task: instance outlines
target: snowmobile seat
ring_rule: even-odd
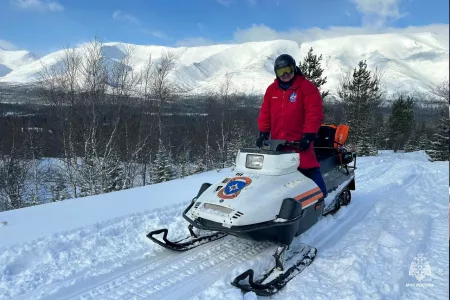
[[[320,166],[320,171],[321,169],[322,174],[324,174],[336,168],[340,163],[339,157],[336,153],[336,155],[326,156],[322,156],[318,158],[318,159]]]

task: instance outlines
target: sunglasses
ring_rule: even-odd
[[[290,74],[294,73],[294,68],[291,66],[285,66],[287,67],[283,67],[275,70],[277,76],[280,77],[284,75],[286,73],[290,75]]]

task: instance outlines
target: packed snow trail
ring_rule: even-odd
[[[448,162],[429,162],[423,153],[394,154],[381,153],[379,157],[357,158],[356,189],[352,194],[352,203],[334,215],[327,216],[314,227],[294,241],[293,248],[298,242],[318,247],[318,254],[314,262],[272,299],[449,299],[448,247]],[[233,278],[249,268],[262,273],[273,265],[274,246],[235,238],[230,236],[184,253],[174,253],[149,242],[145,235],[149,230],[168,226],[171,240],[187,235],[186,223],[180,216],[188,201],[165,208],[118,217],[42,238],[17,243],[0,249],[0,299],[181,299],[264,299],[252,293],[244,295],[230,284]],[[410,276],[410,266],[421,253],[432,272],[424,277]],[[173,186],[169,189],[185,188]],[[27,219],[17,220],[26,223]],[[151,195],[151,186],[147,189]]]

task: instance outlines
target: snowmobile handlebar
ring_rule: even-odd
[[[273,151],[279,151],[280,146],[285,146],[298,147],[300,141],[296,141],[280,140],[273,140],[269,139],[263,141],[263,146],[268,146],[268,150]]]
[[[272,140],[268,139],[263,141],[263,146],[267,146],[269,151],[279,151],[279,147],[282,146],[287,146],[297,148],[299,147],[300,141],[277,140]],[[328,149],[332,150],[337,148],[331,147],[322,147],[314,146],[315,149]],[[344,147],[340,147],[336,150],[341,150],[341,151],[346,149]]]

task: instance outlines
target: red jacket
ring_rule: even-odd
[[[324,118],[323,109],[323,102],[319,91],[317,87],[303,76],[296,76],[293,83],[289,89],[284,91],[279,87],[277,79],[267,88],[260,111],[258,119],[258,127],[261,132],[271,132],[271,139],[278,139],[292,141],[300,141],[304,133],[317,133]],[[313,144],[309,150],[300,154],[300,168],[306,169],[320,166],[314,153]]]

